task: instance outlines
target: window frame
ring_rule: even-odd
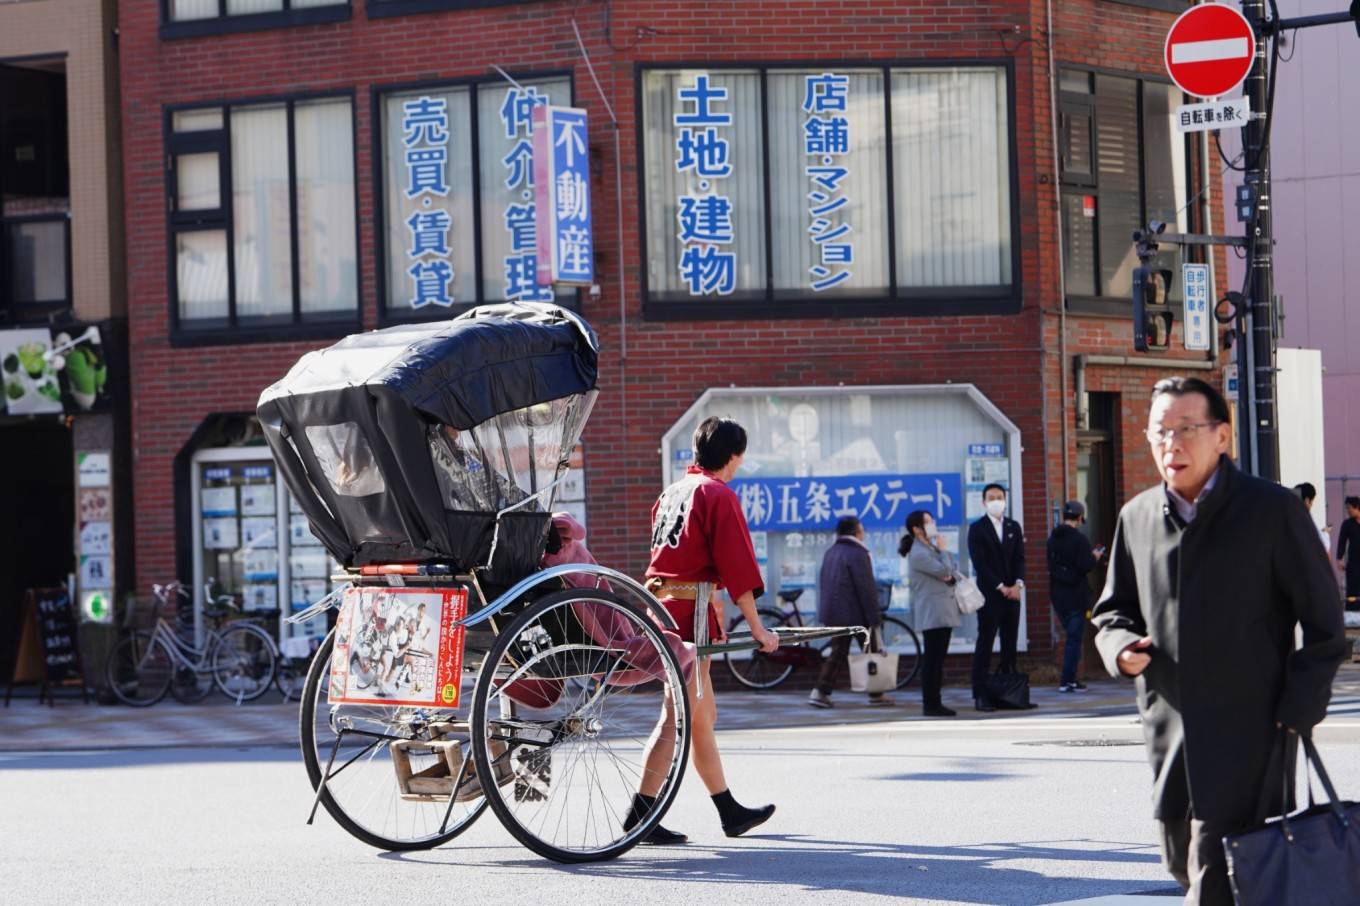
[[[498,74],[470,77],[375,84],[370,87],[371,145],[375,292],[377,300],[377,319],[380,327],[449,319],[480,305],[498,303],[504,300],[485,300],[483,296],[484,279],[481,166],[481,136],[478,92],[483,85],[505,86],[510,84]],[[471,149],[475,300],[410,314],[394,315],[388,299],[387,201],[382,108],[387,96],[407,92],[454,89],[469,88],[469,120]],[[576,85],[573,71],[568,68],[536,71],[510,72],[511,77],[522,84],[552,79],[567,79],[569,86],[570,106],[576,105]],[[579,311],[581,306],[581,289],[562,301],[569,308]]]
[[[527,4],[541,0],[365,0],[365,15],[370,20],[410,15]]]
[[[363,278],[360,218],[361,208],[358,154],[358,121],[354,88],[193,102],[162,106],[165,161],[167,293],[170,343],[179,347],[336,338],[358,330],[362,324]],[[234,233],[234,192],[231,161],[231,108],[283,104],[286,112],[289,197],[290,260],[292,297],[290,324],[240,324],[237,315]],[[298,182],[296,160],[295,105],[309,101],[342,99],[350,102],[355,245],[355,304],[352,312],[332,317],[302,318],[298,220]],[[194,319],[195,326],[184,325],[179,314],[177,241],[179,233],[225,230],[227,271],[227,318]],[[177,155],[210,151],[219,154],[220,196],[218,209],[177,211],[178,185]],[[207,109],[221,109],[222,129],[176,133],[172,127],[175,113]]]
[[[14,325],[48,323],[54,316],[71,312],[74,306],[71,249],[71,213],[67,211],[58,213],[22,214],[0,217],[0,325]],[[62,224],[64,262],[63,260],[64,294],[62,298],[21,302],[11,296],[9,285],[15,268],[9,247],[9,228],[29,223],[58,223]]]
[[[1014,58],[979,57],[920,60],[886,60],[809,59],[772,62],[765,60],[690,60],[638,63],[634,64],[635,136],[640,261],[647,262],[648,213],[644,118],[642,108],[645,74],[657,70],[755,70],[761,78],[766,277],[764,290],[739,291],[725,297],[696,297],[681,301],[653,298],[646,266],[639,268],[643,317],[654,321],[835,319],[884,316],[945,316],[1016,315],[1022,311],[1024,287],[1022,268],[1018,146],[1016,115],[1016,70]],[[771,72],[798,71],[833,71],[838,69],[877,70],[883,74],[886,186],[889,200],[887,213],[888,287],[880,294],[821,296],[806,290],[793,297],[790,290],[775,290],[773,282],[771,180],[769,133],[768,77]],[[965,68],[995,67],[1004,76],[1006,101],[1011,282],[1007,285],[915,288],[897,286],[896,209],[893,148],[891,75],[893,71]]]
[[[170,15],[171,0],[159,0],[160,16],[159,37],[163,40],[234,34],[245,32],[349,21],[352,17],[353,0],[313,7],[292,8],[292,0],[280,0],[284,7],[279,10],[229,16],[226,11],[227,0],[217,0],[219,13],[215,17],[174,21]]]
[[[1132,307],[1132,298],[1113,298],[1098,293],[1102,285],[1099,228],[1101,213],[1099,175],[1099,150],[1096,114],[1098,107],[1094,76],[1102,76],[1129,79],[1136,82],[1139,200],[1141,218],[1145,223],[1147,210],[1147,167],[1145,145],[1144,84],[1170,86],[1174,84],[1167,76],[1058,62],[1057,70],[1084,74],[1091,79],[1092,90],[1085,101],[1079,94],[1058,90],[1058,108],[1060,112],[1083,108],[1090,118],[1091,174],[1080,180],[1068,178],[1065,172],[1058,173],[1060,197],[1092,195],[1096,198],[1095,241],[1092,259],[1097,295],[1067,293],[1064,303],[1070,313],[1127,317]],[[1196,196],[1200,175],[1194,165],[1193,143],[1186,136],[1182,136],[1186,178],[1185,196],[1181,199],[1188,216],[1195,217],[1192,201]],[[1065,157],[1065,136],[1059,129],[1058,161]],[[1058,210],[1058,227],[1060,234],[1065,230],[1061,203]],[[1182,311],[1182,303],[1178,300],[1168,303],[1175,313]],[[1063,260],[1058,263],[1065,273],[1068,250],[1064,244]],[[1189,100],[1182,92],[1181,104]],[[1190,261],[1187,255],[1182,262]]]

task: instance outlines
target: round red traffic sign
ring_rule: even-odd
[[[1164,57],[1166,67],[1175,84],[1188,94],[1209,98],[1221,96],[1235,89],[1250,71],[1255,51],[1255,35],[1249,22],[1237,9],[1220,3],[1205,3],[1191,8],[1179,16],[1170,29],[1165,42]]]

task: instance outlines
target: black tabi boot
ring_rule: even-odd
[[[776,812],[773,804],[753,809],[742,806],[734,798],[728,789],[711,797],[718,810],[724,832],[729,837],[737,837],[767,821]]]
[[[623,825],[624,831],[629,831],[639,823],[655,806],[656,798],[639,794],[635,794],[632,805]],[[688,839],[685,834],[669,830],[658,824],[651,831],[640,843],[650,845],[677,845],[687,843]]]

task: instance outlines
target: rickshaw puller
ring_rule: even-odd
[[[727,485],[742,463],[747,441],[745,430],[732,419],[710,417],[701,423],[692,437],[696,464],[664,491],[652,509],[651,561],[647,571],[648,586],[677,621],[682,639],[698,646],[726,639],[715,606],[715,591],[725,588],[743,615],[763,653],[773,652],[779,645],[778,637],[761,624],[754,600],[765,592],[749,530],[736,494]],[[716,710],[707,657],[702,659],[689,682],[692,716],[691,758],[712,798],[727,836],[736,837],[765,822],[775,811],[773,804],[751,809],[737,803],[728,789],[715,736]],[[673,730],[664,720],[648,744],[645,775],[624,827],[632,827],[650,810],[665,778],[675,742]],[[658,825],[643,842],[654,844],[684,843],[687,837]]]

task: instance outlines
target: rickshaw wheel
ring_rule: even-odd
[[[464,779],[451,810],[448,795],[415,796],[402,791],[390,740],[380,740],[360,734],[348,735],[337,751],[335,725],[346,721],[358,731],[417,739],[435,737],[434,727],[462,722],[462,731],[445,731],[437,735],[459,741],[463,758],[468,758],[471,746],[465,723],[470,710],[464,705],[456,711],[423,711],[409,707],[340,704],[333,711],[326,698],[335,632],[332,628],[313,658],[303,689],[299,719],[302,754],[312,790],[316,791],[334,749],[336,753],[320,803],[336,822],[357,839],[384,851],[428,850],[448,842],[467,829],[486,810],[487,798],[478,792],[475,780]],[[403,751],[403,767],[412,774],[455,774],[441,770],[439,752]]]
[[[689,706],[679,661],[658,624],[640,607],[610,592],[596,589],[565,589],[537,599],[500,631],[479,675],[474,693],[471,720],[473,752],[479,777],[497,779],[487,790],[490,806],[507,830],[522,844],[545,858],[568,863],[614,859],[636,845],[662,820],[679,787],[688,757],[690,733]],[[661,732],[676,741],[667,754],[662,746],[658,774],[664,771],[655,806],[634,827],[623,828],[645,770],[644,753],[651,737]],[[513,718],[488,717],[503,712],[506,699],[514,701]]]

